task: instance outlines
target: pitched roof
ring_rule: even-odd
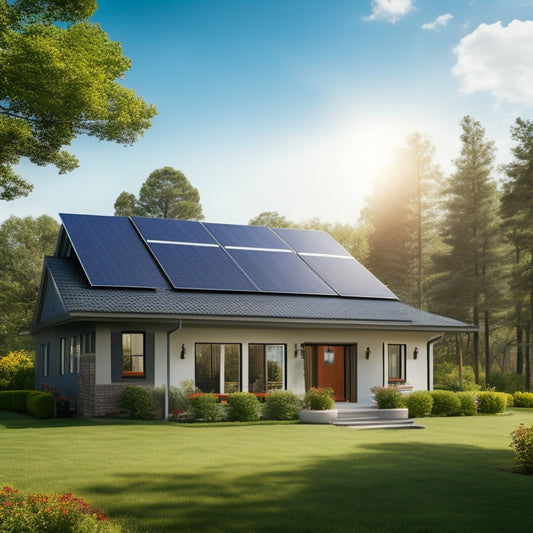
[[[41,302],[41,313],[36,316],[35,331],[45,326],[76,320],[85,320],[139,318],[165,321],[218,322],[267,322],[285,324],[318,324],[362,328],[397,329],[439,331],[471,331],[477,329],[459,321],[419,310],[394,299],[381,299],[307,295],[269,294],[249,292],[177,291],[171,288],[144,289],[140,288],[98,288],[90,285],[76,258],[46,257],[45,262],[45,279],[48,275],[54,301],[60,301],[61,305],[54,305],[55,313],[43,315]]]

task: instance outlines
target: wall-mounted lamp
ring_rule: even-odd
[[[413,353],[413,359],[415,359],[416,360],[418,356],[419,351],[417,347],[415,347]]]
[[[295,358],[299,356],[303,358],[304,358],[304,344],[302,343],[295,343],[295,349],[294,354]]]
[[[180,356],[181,354],[181,359],[185,359],[186,351],[184,344],[182,344],[181,351]]]
[[[367,361],[368,360],[370,356],[370,349],[368,346],[365,353],[366,357]]]

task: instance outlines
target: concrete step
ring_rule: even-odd
[[[373,428],[378,429],[423,428],[423,426],[415,425],[413,419],[408,418],[408,409],[378,409],[375,407],[363,407],[339,406],[337,419],[331,423],[338,426],[362,429],[368,429]]]

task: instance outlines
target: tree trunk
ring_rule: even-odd
[[[456,352],[458,360],[458,365],[459,372],[458,374],[459,378],[459,382],[458,384],[461,391],[463,388],[463,360],[462,345],[459,334],[456,334]]]
[[[489,323],[489,311],[485,309],[484,316],[484,329],[485,351],[485,377],[486,385],[489,385],[490,381],[490,346]]]
[[[473,334],[473,340],[474,362],[474,367],[475,383],[479,385],[479,331],[475,331]],[[479,327],[479,317],[477,303],[474,307],[474,325]]]
[[[516,373],[521,376],[523,373],[524,360],[523,359],[523,329],[521,325],[520,312],[520,308],[521,307],[517,306],[516,319]]]

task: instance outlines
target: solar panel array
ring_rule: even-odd
[[[168,282],[175,289],[274,293],[285,294],[333,295],[356,297],[397,299],[395,295],[325,232],[293,229],[274,229],[258,226],[246,226],[166,219],[154,219],[139,217],[103,217],[87,215],[61,215],[64,226],[91,285],[111,287],[168,287]]]

